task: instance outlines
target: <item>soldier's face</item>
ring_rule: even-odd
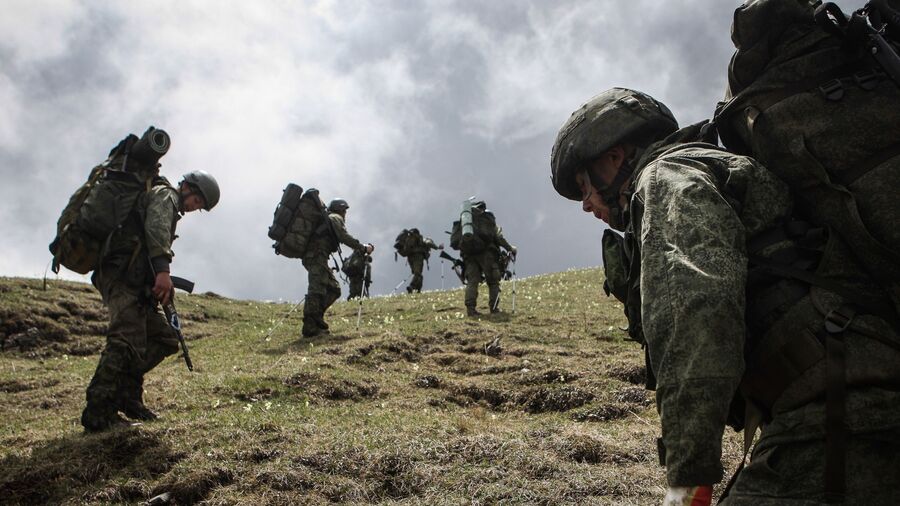
[[[609,224],[609,209],[603,201],[598,191],[591,185],[587,171],[582,171],[576,175],[576,181],[582,193],[582,205],[583,211],[591,213],[597,218]]]
[[[205,208],[205,201],[201,194],[195,192],[185,182],[180,189],[182,199],[181,210],[186,213],[196,211]]]
[[[599,191],[591,182],[591,173],[594,180],[605,186],[611,184],[625,161],[627,151],[621,146],[616,146],[589,164],[586,169],[576,174],[576,181],[582,193],[582,207],[585,212],[589,212],[606,223],[610,225],[610,210]],[[624,208],[628,203],[622,196],[619,204]]]

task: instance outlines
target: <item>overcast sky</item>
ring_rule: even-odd
[[[728,33],[736,2],[717,0],[647,0],[309,1],[230,2],[166,0],[136,2],[5,0],[0,29],[0,275],[42,276],[50,259],[47,245],[55,234],[55,223],[69,196],[121,138],[154,125],[171,133],[172,149],[162,160],[164,174],[175,184],[186,171],[203,168],[216,176],[222,188],[222,202],[210,213],[190,213],[179,224],[172,273],[195,280],[199,289],[239,298],[299,300],[306,291],[306,275],[299,261],[275,256],[266,233],[283,187],[289,182],[319,188],[324,201],[339,196],[349,200],[348,229],[356,238],[376,244],[373,293],[388,293],[409,274],[404,261],[394,263],[392,240],[402,228],[415,226],[441,243],[464,198],[477,194],[494,211],[507,238],[520,249],[517,274],[529,275],[600,264],[601,223],[556,194],[549,181],[549,153],[558,129],[576,107],[612,85],[642,89],[668,105],[683,125],[709,117],[723,94],[727,65],[733,49]],[[440,263],[435,255],[425,276],[425,289],[441,288]],[[65,273],[62,278],[87,280],[87,276]],[[459,285],[447,270],[446,286]]]

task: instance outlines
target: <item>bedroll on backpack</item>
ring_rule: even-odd
[[[471,234],[465,234],[460,230],[459,248],[463,253],[470,254],[478,254],[484,252],[495,242],[496,234],[496,222],[493,213],[472,208],[472,220],[474,232]]]
[[[52,270],[57,274],[61,266],[80,274],[86,274],[96,269],[102,259],[104,247],[111,235],[131,213],[140,197],[152,184],[153,179],[158,173],[158,161],[169,149],[169,137],[165,132],[151,126],[140,139],[132,133],[112,149],[106,161],[92,169],[86,182],[72,194],[57,223],[57,235],[48,247],[53,255]]]
[[[268,236],[276,242],[272,245],[276,254],[291,258],[302,258],[306,253],[309,242],[322,219],[322,210],[317,189],[311,188],[305,191],[298,185],[291,183],[284,190],[281,200],[275,210],[272,226],[269,227]]]
[[[900,201],[897,197],[900,177],[900,84],[886,75],[884,61],[871,56],[871,37],[859,41],[843,34],[832,12],[815,11],[799,2],[756,0],[736,11],[732,36],[737,49],[729,69],[729,86],[733,99],[718,106],[715,122],[724,145],[733,151],[753,156],[791,186],[798,215],[841,236],[874,279],[884,281],[895,288],[900,282]],[[896,59],[898,27],[889,26],[885,32],[894,54],[879,55]],[[870,19],[877,10],[871,2],[868,7]]]

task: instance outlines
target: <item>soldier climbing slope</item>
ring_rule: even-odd
[[[709,505],[713,485],[722,479],[721,448],[725,424],[745,431],[748,443],[759,426],[763,429],[750,460],[723,505],[817,504],[845,499],[847,504],[894,504],[900,495],[900,412],[899,336],[889,299],[837,235],[794,218],[791,187],[751,158],[732,154],[704,142],[702,124],[680,129],[668,107],[644,93],[616,88],[600,94],[575,111],[560,130],[551,154],[552,183],[557,191],[626,236],[606,230],[603,240],[607,291],[624,303],[631,337],[645,345],[649,388],[654,389],[663,432],[659,446],[668,484],[664,505]],[[837,484],[845,485],[846,496],[832,493]]]
[[[328,332],[329,327],[324,318],[325,311],[341,296],[341,288],[328,265],[328,257],[340,248],[340,244],[346,245],[354,250],[370,254],[375,250],[373,244],[363,244],[347,232],[345,222],[349,204],[343,199],[337,198],[330,202],[327,209],[327,221],[319,226],[310,240],[305,254],[302,258],[302,263],[308,274],[308,290],[305,301],[302,335],[306,337],[312,337]]]
[[[451,234],[451,248],[459,250],[463,261],[466,285],[465,294],[465,304],[468,316],[478,316],[477,306],[478,286],[483,279],[487,283],[489,291],[489,312],[494,313],[500,312],[499,303],[501,272],[501,247],[514,259],[518,250],[508,242],[503,235],[502,230],[496,223],[496,219],[493,213],[487,209],[484,201],[473,202],[471,199],[464,202],[460,220],[454,222]]]
[[[423,236],[417,228],[405,229],[398,235],[395,241],[395,249],[397,254],[406,258],[411,271],[411,279],[410,284],[406,287],[408,293],[421,292],[423,281],[423,269],[425,264],[429,259],[431,250],[443,250],[444,246],[443,244],[438,245],[430,238]]]

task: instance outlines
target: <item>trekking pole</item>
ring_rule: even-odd
[[[359,298],[358,296],[358,308],[356,326],[356,330],[359,331],[360,329],[360,325],[362,310],[362,296],[361,294]]]
[[[304,296],[303,299],[291,308],[274,326],[270,328],[268,332],[263,339],[264,341],[268,341],[273,332],[294,312],[297,308],[305,302],[306,296]]]
[[[516,261],[514,257],[512,260],[513,267],[512,278],[512,313],[515,314],[516,308],[516,279],[517,281],[516,272]]]
[[[401,286],[407,282],[411,276],[411,275],[403,279],[400,283],[395,286],[391,293],[392,296],[400,287]]]
[[[444,272],[444,260],[445,259],[441,258],[441,290],[443,291],[445,288],[445,284],[444,279],[445,281]]]

